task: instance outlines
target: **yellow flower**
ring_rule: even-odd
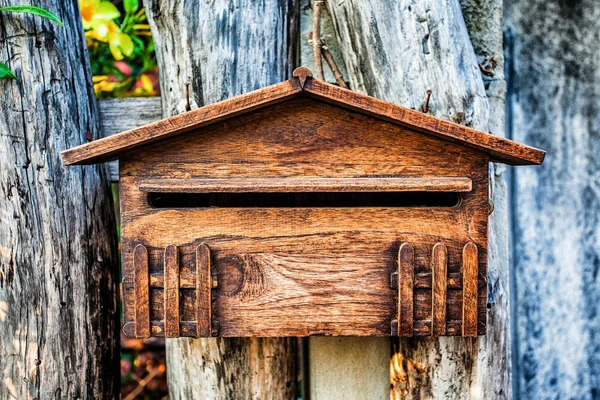
[[[108,42],[110,50],[115,60],[120,61],[126,56],[130,56],[133,52],[134,48],[134,44],[129,35],[121,32],[117,24],[112,21],[108,21],[97,24],[94,29],[86,32],[85,35],[90,38],[103,42]]]
[[[80,0],[80,9],[81,11],[84,30],[94,29],[99,24],[114,20],[120,16],[120,13],[114,4],[108,1],[96,0]]]
[[[141,95],[145,96],[156,95],[156,93],[154,90],[154,86],[152,81],[148,75],[142,74],[138,82],[136,82],[135,88],[133,92],[136,95]]]
[[[114,58],[118,61],[122,60],[125,56],[129,56],[133,53],[134,47],[133,41],[131,39],[127,34],[120,32],[110,34],[109,39],[109,48]]]
[[[120,86],[121,82],[113,81],[108,80],[109,77],[104,75],[104,76],[93,76],[94,89],[96,93],[103,92],[111,92],[116,88]]]

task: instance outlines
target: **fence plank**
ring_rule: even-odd
[[[103,100],[98,102],[100,121],[104,137],[110,136],[115,134],[154,122],[162,118],[161,101],[160,97],[149,97],[145,98],[126,98]],[[111,181],[115,182],[119,180],[118,175],[118,161],[110,162],[110,171]]]

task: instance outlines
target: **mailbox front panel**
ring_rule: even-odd
[[[432,138],[388,123],[308,99],[299,99],[223,123],[130,153],[121,160],[121,189],[124,331],[129,336],[302,336],[476,335],[485,333],[487,290],[488,157],[464,146]],[[395,189],[388,186],[359,187],[365,178],[390,178]],[[331,179],[313,194],[299,179]],[[456,185],[441,189],[430,182],[453,181]],[[153,193],[157,199],[170,197],[173,202],[151,204]],[[469,191],[458,184],[466,179],[473,185]],[[448,193],[457,196],[456,204],[447,201]],[[221,180],[208,186],[207,179]]]

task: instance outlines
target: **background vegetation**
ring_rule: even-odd
[[[144,10],[140,5],[138,0],[80,0],[80,6],[90,60],[95,92],[98,98],[153,96],[158,95],[158,72],[153,41]]]

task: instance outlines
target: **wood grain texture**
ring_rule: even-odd
[[[147,179],[140,181],[139,190],[143,192],[198,193],[223,192],[228,193],[320,192],[456,192],[470,192],[472,188],[472,182],[470,178],[462,177],[414,177],[410,178],[259,178],[201,179]]]
[[[227,100],[152,123],[143,127],[93,141],[87,144],[66,150],[61,153],[61,159],[65,165],[72,165],[91,164],[113,160],[119,157],[122,152],[144,145],[168,138],[184,132],[204,126],[258,109],[267,105],[277,103],[298,96],[302,93],[298,80],[292,79]]]
[[[196,261],[195,265],[196,273],[195,275],[196,279],[195,285],[196,293],[196,304],[197,326],[196,337],[208,337],[212,336],[212,315],[211,294],[212,284],[211,269],[210,250],[207,245],[202,243],[196,247]]]
[[[144,0],[146,11],[153,33],[160,72],[163,117],[172,116],[185,98],[185,83],[189,81],[191,98],[200,106],[213,103],[291,78],[292,69],[298,66],[296,61],[298,37],[298,5],[296,0],[270,1],[259,4],[246,0],[201,2],[174,0]],[[167,341],[167,351],[169,398],[176,400],[256,398],[267,399],[290,399],[296,394],[296,344],[292,338],[220,339],[203,339]]]
[[[413,305],[414,307],[413,298],[414,266],[414,251],[413,246],[409,243],[403,243],[400,247],[398,255],[399,282],[398,287],[398,336],[412,336],[413,332],[413,320],[414,316]]]
[[[397,311],[389,284],[389,274],[396,261],[397,249],[404,240],[417,246],[415,316],[416,321],[429,321],[429,330],[414,333],[431,335],[431,256],[433,246],[441,240],[451,249],[452,287],[461,288],[463,278],[458,278],[460,254],[465,243],[474,240],[485,250],[486,242],[487,198],[487,158],[467,147],[444,142],[324,103],[298,98],[292,108],[278,105],[212,127],[211,136],[202,136],[195,132],[130,153],[121,163],[121,199],[124,272],[128,276],[129,262],[128,249],[136,243],[143,243],[159,251],[174,242],[185,255],[199,240],[209,244],[220,283],[215,293],[215,312],[221,336],[332,335],[389,335],[391,320]],[[178,179],[176,191],[190,188],[185,182],[229,181],[253,188],[256,182],[307,181],[343,182],[358,179],[367,182],[398,179],[402,182],[423,180],[423,176],[471,181],[472,191],[463,193],[460,205],[453,207],[337,208],[198,208],[166,209],[152,208],[140,188],[163,190],[156,185],[144,186],[144,182]],[[462,320],[462,301],[455,292],[449,298],[449,320]],[[193,286],[194,279],[182,272],[181,286]],[[160,287],[159,275],[151,273],[151,287]],[[302,113],[316,105],[319,109],[319,115]],[[127,320],[130,299],[126,293],[125,312]],[[481,266],[485,271],[485,257],[482,253]],[[338,289],[340,282],[344,282],[344,290]],[[187,303],[183,300],[183,318]],[[485,318],[484,302],[480,310]],[[174,190],[169,183],[164,190]]]
[[[545,152],[535,148],[492,135],[461,125],[453,123],[413,110],[392,104],[376,98],[367,96],[315,79],[308,79],[304,89],[310,96],[377,117],[389,121],[393,122],[417,131],[452,141],[462,142],[479,150],[488,153],[492,161],[505,163],[511,165],[539,165],[543,163]]]
[[[148,253],[146,247],[142,245],[137,245],[134,250],[133,261],[133,276],[135,292],[135,315],[134,319],[135,325],[135,337],[142,338],[147,338],[151,336],[150,321],[150,309],[149,311],[150,301],[149,293],[150,287],[149,282]]]
[[[432,295],[433,299],[432,304],[432,336],[444,336],[446,332],[446,313],[447,273],[447,249],[445,245],[441,243],[437,243],[433,248],[432,253],[432,273],[431,277],[432,283]]]
[[[473,243],[469,243],[464,246],[462,263],[463,273],[463,287],[462,291],[463,297],[463,317],[462,336],[477,336],[477,324],[478,314],[477,310],[478,296],[478,251],[477,246]]]
[[[332,15],[352,89],[416,110],[423,106],[428,88],[433,90],[429,113],[488,132],[488,101],[469,38],[458,3],[454,1],[432,2],[368,2],[346,1],[327,3]],[[494,338],[478,339],[476,346],[461,339],[445,338],[430,340],[401,339],[393,343],[391,369],[392,399],[442,398],[460,393],[465,399],[482,398],[506,398],[510,385],[506,385],[508,377],[506,337],[500,338],[509,326],[495,319]],[[505,224],[493,228],[495,252],[491,261],[496,269],[492,290],[494,305],[491,312],[506,310],[507,292],[496,291],[507,287],[498,284],[498,268],[507,253],[505,208],[495,195],[501,192],[494,186],[494,203],[501,205],[491,217]],[[485,48],[492,54],[502,54],[501,30],[502,6],[500,1],[484,1],[472,15],[480,18],[471,35],[485,38],[492,35],[501,39],[493,48]],[[503,115],[502,95],[501,91],[494,93],[498,100],[491,110],[496,116]],[[502,134],[503,123],[494,124],[493,134]],[[490,9],[499,6],[500,13],[491,13]],[[489,17],[496,25],[483,24]]]
[[[600,159],[599,110],[600,98],[598,73],[600,46],[597,36],[600,26],[600,4],[595,1],[524,1],[505,1],[508,86],[508,135],[547,149],[549,157],[542,168],[513,171],[511,206],[513,213],[512,281],[516,302],[511,315],[514,327],[512,372],[515,380],[515,398],[569,398],[590,400],[600,397],[600,319],[598,315],[600,300],[600,188],[599,184]]]
[[[139,97],[135,98],[123,98],[99,100],[98,105],[99,117],[102,129],[102,133],[101,137],[106,137],[114,135],[118,133],[134,129],[157,121],[162,118],[161,100],[160,97]],[[110,180],[117,183],[119,179],[118,172],[118,161],[113,161],[109,163],[110,175]]]
[[[179,271],[179,257],[177,245],[168,245],[165,250],[164,255],[164,281],[165,285],[164,292],[164,320],[165,336],[168,338],[180,337],[180,314]]]
[[[112,399],[119,397],[119,346],[118,263],[115,221],[106,169],[102,166],[66,169],[60,161],[59,152],[86,142],[86,137],[99,138],[100,128],[78,2],[69,0],[21,1],[1,0],[0,7],[24,4],[42,7],[56,14],[64,23],[64,28],[49,20],[23,13],[0,12],[0,62],[7,64],[17,76],[17,80],[0,79],[0,399],[53,399],[57,398]]]
[[[293,79],[199,109],[156,122],[146,126],[102,139],[62,152],[61,156],[65,165],[87,164],[108,161],[117,158],[125,151],[161,140],[252,111],[296,97],[305,95],[397,124],[420,132],[447,140],[464,143],[488,154],[492,160],[513,165],[522,165],[541,164],[545,156],[544,151],[440,119],[377,99],[347,90],[307,76],[306,81],[302,87],[298,78]]]

